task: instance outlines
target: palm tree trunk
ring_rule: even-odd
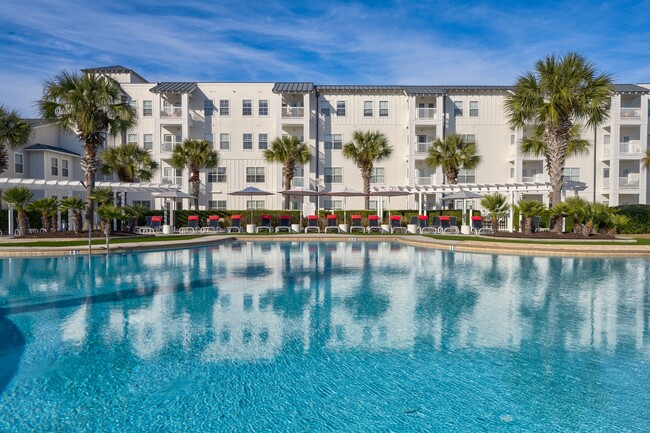
[[[453,185],[457,184],[457,180],[459,171],[459,169],[455,167],[450,167],[445,170],[445,175],[447,183]]]
[[[199,172],[198,171],[194,172],[193,171],[190,181],[192,188],[192,194],[194,197],[194,202],[195,210],[199,211],[198,210],[199,203],[200,181]]]
[[[564,216],[558,215],[554,217],[553,217],[551,222],[552,230],[557,233],[562,233],[563,229],[562,230]]]
[[[79,212],[75,210],[73,210],[71,217],[71,229],[75,232],[79,232],[81,228],[81,216]]]
[[[29,224],[28,216],[24,210],[18,210],[18,223],[19,229],[22,235],[28,234],[27,233],[27,231]]]
[[[368,194],[370,193],[370,182],[372,170],[372,166],[368,169],[363,169],[362,172],[362,177],[363,183],[364,193],[367,194],[364,198],[365,206],[365,210],[369,210],[369,204],[370,198]]]
[[[523,221],[523,233],[526,237],[532,234],[532,217],[525,217]]]
[[[492,227],[493,233],[497,233],[499,228],[499,223],[496,212],[492,213]]]
[[[563,177],[566,158],[566,150],[568,142],[569,134],[572,124],[570,120],[566,119],[559,122],[557,126],[547,124],[544,133],[544,139],[548,144],[547,164],[549,172],[549,176],[552,188],[549,207],[561,202],[561,193],[564,181]]]
[[[84,177],[86,185],[86,195],[87,203],[84,221],[84,229],[86,230],[90,227],[92,227],[94,214],[94,201],[92,197],[94,193],[95,185],[95,176],[99,163],[96,157],[97,149],[98,144],[88,141],[83,145],[84,155],[80,161],[82,170],[84,171]]]

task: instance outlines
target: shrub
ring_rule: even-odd
[[[650,205],[624,205],[613,208],[617,210],[619,215],[626,216],[629,220],[626,224],[619,228],[618,232],[623,234],[644,233],[650,233]]]

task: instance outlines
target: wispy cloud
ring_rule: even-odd
[[[152,81],[177,80],[217,81],[312,81],[321,83],[508,84],[545,54],[578,50],[621,82],[649,82],[650,50],[647,44],[649,31],[643,14],[629,14],[630,10],[648,9],[649,2],[622,2],[598,4],[580,0],[533,4],[522,2],[383,1],[275,2],[209,2],[189,0],[180,4],[168,1],[96,2],[80,0],[60,0],[55,6],[43,0],[24,2],[12,0],[3,9],[0,24],[5,31],[0,37],[3,48],[0,52],[0,103],[33,115],[32,102],[39,96],[42,80],[63,70],[119,64],[132,68]]]

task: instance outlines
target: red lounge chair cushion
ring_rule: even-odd
[[[448,216],[440,216],[440,220],[443,221],[449,221],[450,219],[450,217]]]
[[[362,218],[361,215],[352,215],[351,218],[353,220],[360,220]]]
[[[241,219],[241,215],[232,215],[231,218],[231,220],[236,220]]]
[[[162,222],[162,219],[164,219],[160,216],[153,216],[151,219],[152,222]]]
[[[318,218],[318,216],[314,215],[309,215],[308,218],[310,220],[317,220]]]
[[[217,215],[210,215],[208,219],[209,219],[209,221],[219,220],[221,218]]]
[[[326,216],[328,217],[327,218],[328,220],[337,219],[337,216],[335,215],[330,214]]]
[[[401,217],[398,215],[392,215],[390,219],[392,220],[390,221],[401,221]]]
[[[264,219],[271,219],[271,216],[269,215],[262,215],[261,218]]]
[[[423,220],[427,221],[428,220],[428,216],[424,215],[419,215],[418,218],[419,220]]]
[[[376,215],[369,215],[368,218],[368,220],[377,221],[379,220],[379,217]]]
[[[480,216],[473,216],[470,218],[474,221],[482,221],[482,217]]]
[[[197,215],[191,215],[193,216],[188,216],[188,221],[197,221],[199,220],[199,216]]]
[[[281,215],[280,218],[282,220],[286,220],[291,219],[291,216],[289,215]]]

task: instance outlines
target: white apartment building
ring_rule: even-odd
[[[371,185],[378,187],[443,185],[444,176],[441,170],[428,167],[425,161],[431,141],[452,134],[461,134],[476,143],[483,162],[474,170],[461,170],[458,181],[462,184],[506,184],[547,181],[543,158],[521,154],[517,143],[531,131],[510,128],[504,106],[505,97],[513,90],[511,86],[411,86],[319,85],[304,82],[254,83],[176,82],[151,83],[132,70],[119,66],[83,70],[107,75],[118,81],[138,114],[138,125],[123,136],[108,140],[108,147],[132,141],[151,151],[161,168],[155,182],[177,183],[188,193],[188,171],[175,169],[168,163],[174,146],[188,138],[209,139],[219,154],[219,167],[201,174],[200,208],[213,209],[282,208],[283,198],[280,194],[263,197],[241,197],[227,194],[251,185],[273,193],[283,190],[281,165],[264,161],[263,152],[275,138],[285,135],[297,136],[311,147],[312,158],[309,164],[297,168],[293,185],[325,191],[336,191],[345,187],[362,190],[360,171],[352,161],[343,157],[342,148],[356,130],[378,130],[384,133],[393,149],[391,157],[376,164]],[[587,187],[578,193],[586,199],[616,205],[649,202],[647,171],[640,162],[649,142],[650,85],[615,85],[609,120],[596,130],[584,129],[582,135],[592,143],[589,154],[568,158],[566,165],[566,180],[583,182]],[[418,194],[390,199],[393,209],[419,209]],[[423,198],[425,210],[444,206],[443,193],[426,193]],[[164,204],[145,193],[131,193],[128,200],[159,208]],[[321,197],[319,207],[341,209],[343,197]],[[363,198],[346,198],[348,209],[363,209]],[[547,194],[539,192],[521,196],[548,202]],[[295,197],[291,207],[298,209],[305,198]],[[178,200],[176,209],[189,207],[189,200]],[[371,207],[378,207],[380,198],[371,197]],[[80,146],[69,150],[80,154]]]

